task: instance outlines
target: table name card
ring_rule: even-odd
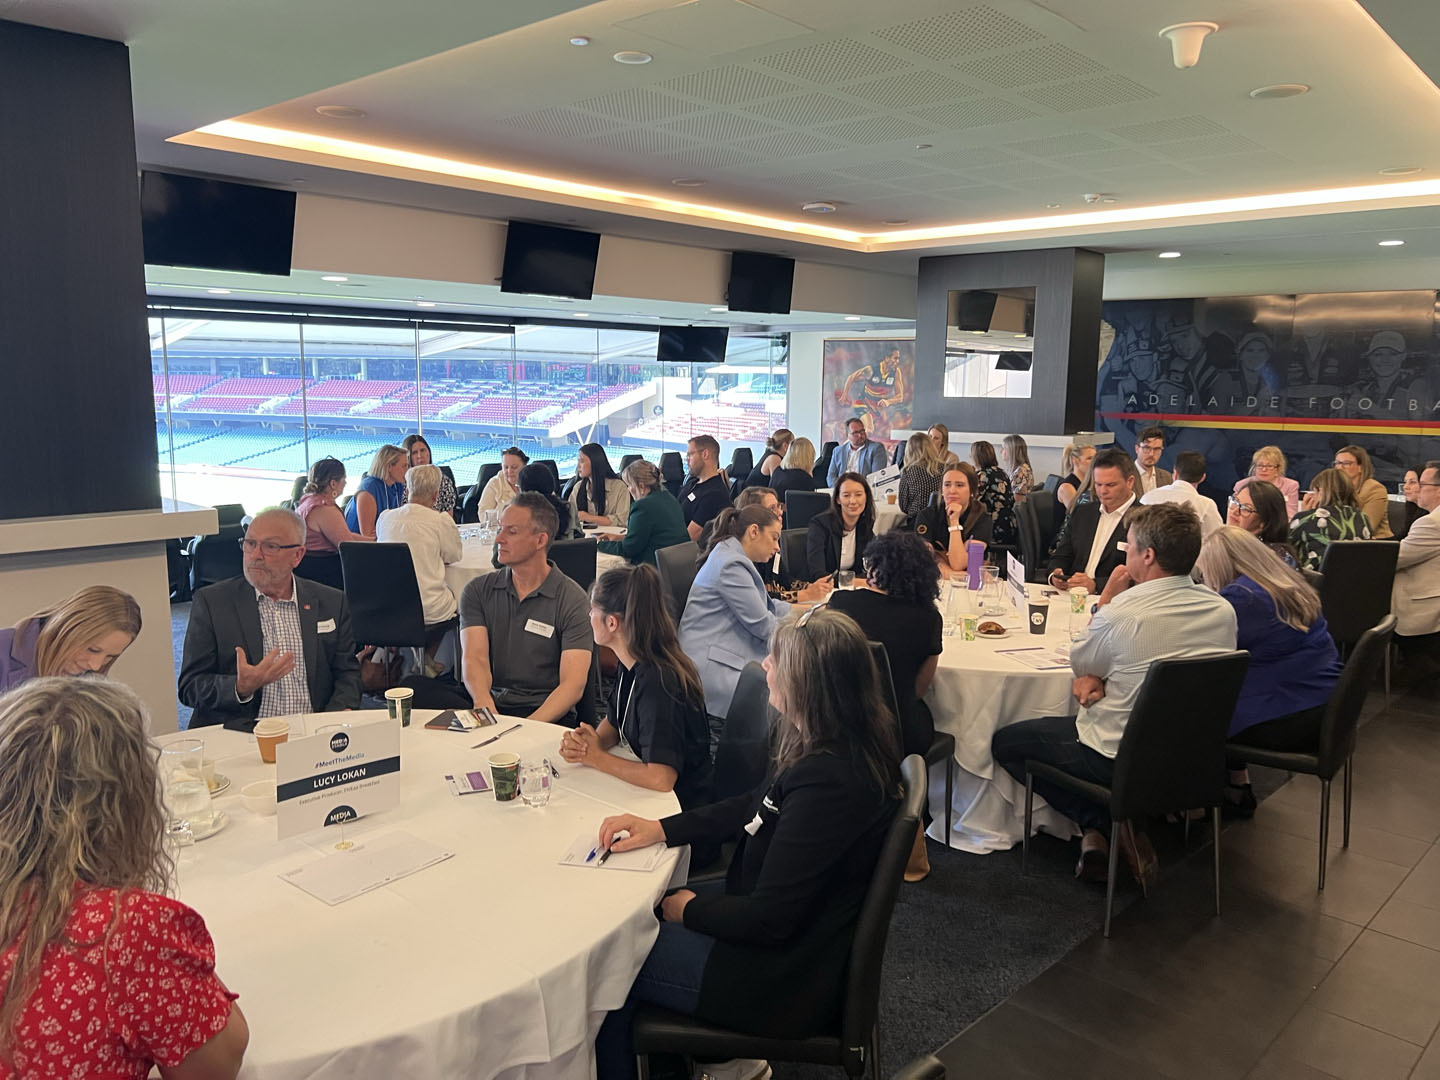
[[[282,839],[397,807],[400,801],[400,724],[387,720],[293,740],[277,745],[277,837]]]
[[[1025,569],[1023,563],[1012,553],[1006,553],[1007,583],[1010,590],[1012,602],[1017,612],[1028,615],[1028,603],[1025,578]]]

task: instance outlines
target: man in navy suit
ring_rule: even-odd
[[[1091,464],[1091,478],[1096,500],[1075,506],[1066,521],[1049,564],[1049,583],[1063,590],[1083,586],[1091,593],[1101,593],[1113,569],[1125,562],[1124,540],[1125,532],[1119,525],[1125,514],[1136,501],[1134,466],[1123,451],[1112,448],[1098,453]]]

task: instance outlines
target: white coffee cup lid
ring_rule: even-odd
[[[414,692],[413,688],[407,687],[395,687],[386,690],[384,696],[388,699],[392,699],[399,700],[413,697]]]
[[[270,736],[289,732],[290,728],[289,722],[282,718],[271,717],[258,720],[254,730],[254,734]]]

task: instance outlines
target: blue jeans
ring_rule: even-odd
[[[1077,778],[1108,786],[1113,782],[1114,760],[1079,742],[1075,719],[1071,717],[1049,717],[1020,722],[1000,729],[992,736],[992,754],[996,762],[1023,786],[1025,782],[1025,760],[1034,760],[1050,764]],[[1033,789],[1055,810],[1078,823],[1084,829],[1096,829],[1108,836],[1111,823],[1108,807],[1036,776]]]
[[[694,1015],[699,1007],[701,981],[715,938],[688,929],[679,923],[661,923],[659,934],[622,1007],[608,1014],[596,1038],[597,1080],[635,1080],[634,1055],[630,1030],[636,1004],[645,1002],[688,1015]]]

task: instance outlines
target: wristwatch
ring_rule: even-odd
[[[947,528],[949,532],[963,532],[963,527],[959,525],[951,525]]]

